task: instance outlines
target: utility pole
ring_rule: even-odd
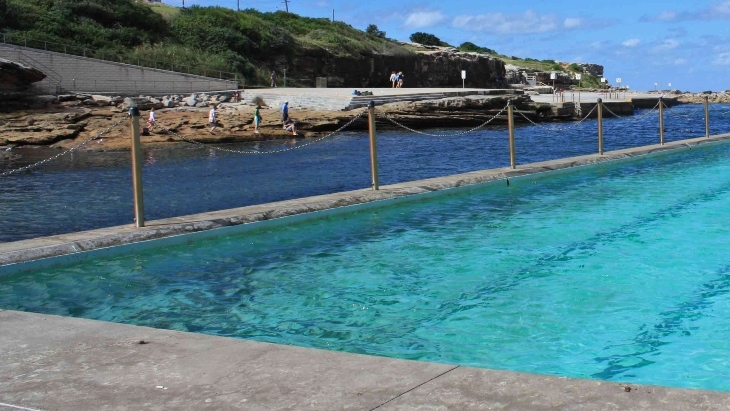
[[[292,0],[284,0],[284,1],[286,8],[286,12],[288,13],[289,11],[288,6],[288,2]]]
[[[240,0],[238,0],[237,5],[237,11],[240,11]]]
[[[332,13],[332,22],[336,21],[335,20],[335,11],[333,8]]]

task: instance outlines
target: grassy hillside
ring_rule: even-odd
[[[269,70],[278,62],[285,61],[296,55],[317,55],[325,53],[331,56],[357,58],[374,54],[407,55],[414,53],[413,49],[390,39],[360,31],[347,24],[323,19],[308,18],[285,12],[264,13],[251,9],[237,11],[220,7],[205,7],[193,6],[185,9],[162,5],[151,5],[133,0],[0,0],[0,31],[39,40],[75,45],[85,48],[84,55],[142,64],[157,67],[196,67],[233,73],[245,77],[247,84],[266,84]],[[460,49],[488,54],[518,66],[546,71],[564,69],[553,62],[502,56],[490,49],[464,42]]]
[[[191,7],[183,9],[162,5],[151,6],[132,0],[0,0],[0,31],[24,35],[34,39],[82,46],[95,51],[95,55],[117,55],[127,61],[145,60],[158,62],[163,66],[192,65],[241,74],[251,82],[265,83],[271,64],[297,53],[305,53],[309,50],[320,50],[339,57],[356,57],[373,53],[406,54],[412,53],[394,41],[370,35],[341,22],[332,22],[327,19],[314,19],[283,12],[262,13],[252,9],[237,11],[220,7]]]

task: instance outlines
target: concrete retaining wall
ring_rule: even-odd
[[[163,70],[101,60],[5,44],[0,44],[0,57],[34,67],[49,77],[33,86],[36,91],[43,94],[56,94],[68,92],[84,92],[104,94],[132,95],[143,94],[163,94],[167,93],[184,94],[196,92],[219,90],[228,90],[237,88],[236,82]]]

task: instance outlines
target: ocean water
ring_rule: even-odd
[[[730,254],[726,251],[730,233],[730,144],[721,144],[614,164],[604,164],[518,180],[509,185],[493,185],[469,192],[201,241],[0,278],[0,308],[72,316],[355,353],[582,378],[730,391]]]
[[[274,155],[246,155],[225,153],[184,143],[168,148],[144,150],[143,174],[146,217],[150,220],[370,187],[370,165],[367,132],[344,132],[331,138],[297,150]],[[128,152],[76,152],[31,170],[0,178],[0,242],[4,242],[132,223],[134,218],[130,160]],[[381,185],[454,174],[509,165],[508,131],[503,127],[493,127],[460,136],[448,137],[431,137],[400,130],[378,131],[378,141]],[[520,164],[593,153],[597,152],[596,120],[588,120],[566,131],[558,131],[571,124],[559,123],[543,127],[521,126],[516,129],[516,161]],[[639,110],[634,117],[611,118],[604,121],[605,151],[659,143],[657,112],[644,116],[647,110]],[[701,105],[684,105],[665,110],[666,142],[704,135],[704,119]],[[0,160],[0,173],[56,155],[58,150],[40,148],[14,149],[19,156],[11,160]],[[711,113],[712,135],[730,131],[730,105],[714,105]],[[259,150],[284,149],[298,143],[287,140],[260,143]],[[226,148],[251,149],[254,144],[229,144]],[[459,133],[463,129],[429,130],[440,133]]]

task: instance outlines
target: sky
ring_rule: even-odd
[[[620,77],[622,86],[628,86],[633,90],[676,89],[684,91],[730,90],[730,0],[649,0],[577,1],[567,0],[497,1],[489,0],[443,1],[373,0],[365,1],[313,0],[264,0],[184,0],[186,6],[190,5],[253,8],[264,11],[288,10],[303,16],[331,18],[334,10],[334,18],[362,30],[373,23],[390,38],[407,42],[412,33],[420,31],[436,35],[443,41],[456,46],[467,41],[495,50],[502,54],[524,58],[551,59],[563,62],[592,63],[604,66],[604,76],[613,86]],[[167,4],[181,7],[183,0],[163,0]]]

